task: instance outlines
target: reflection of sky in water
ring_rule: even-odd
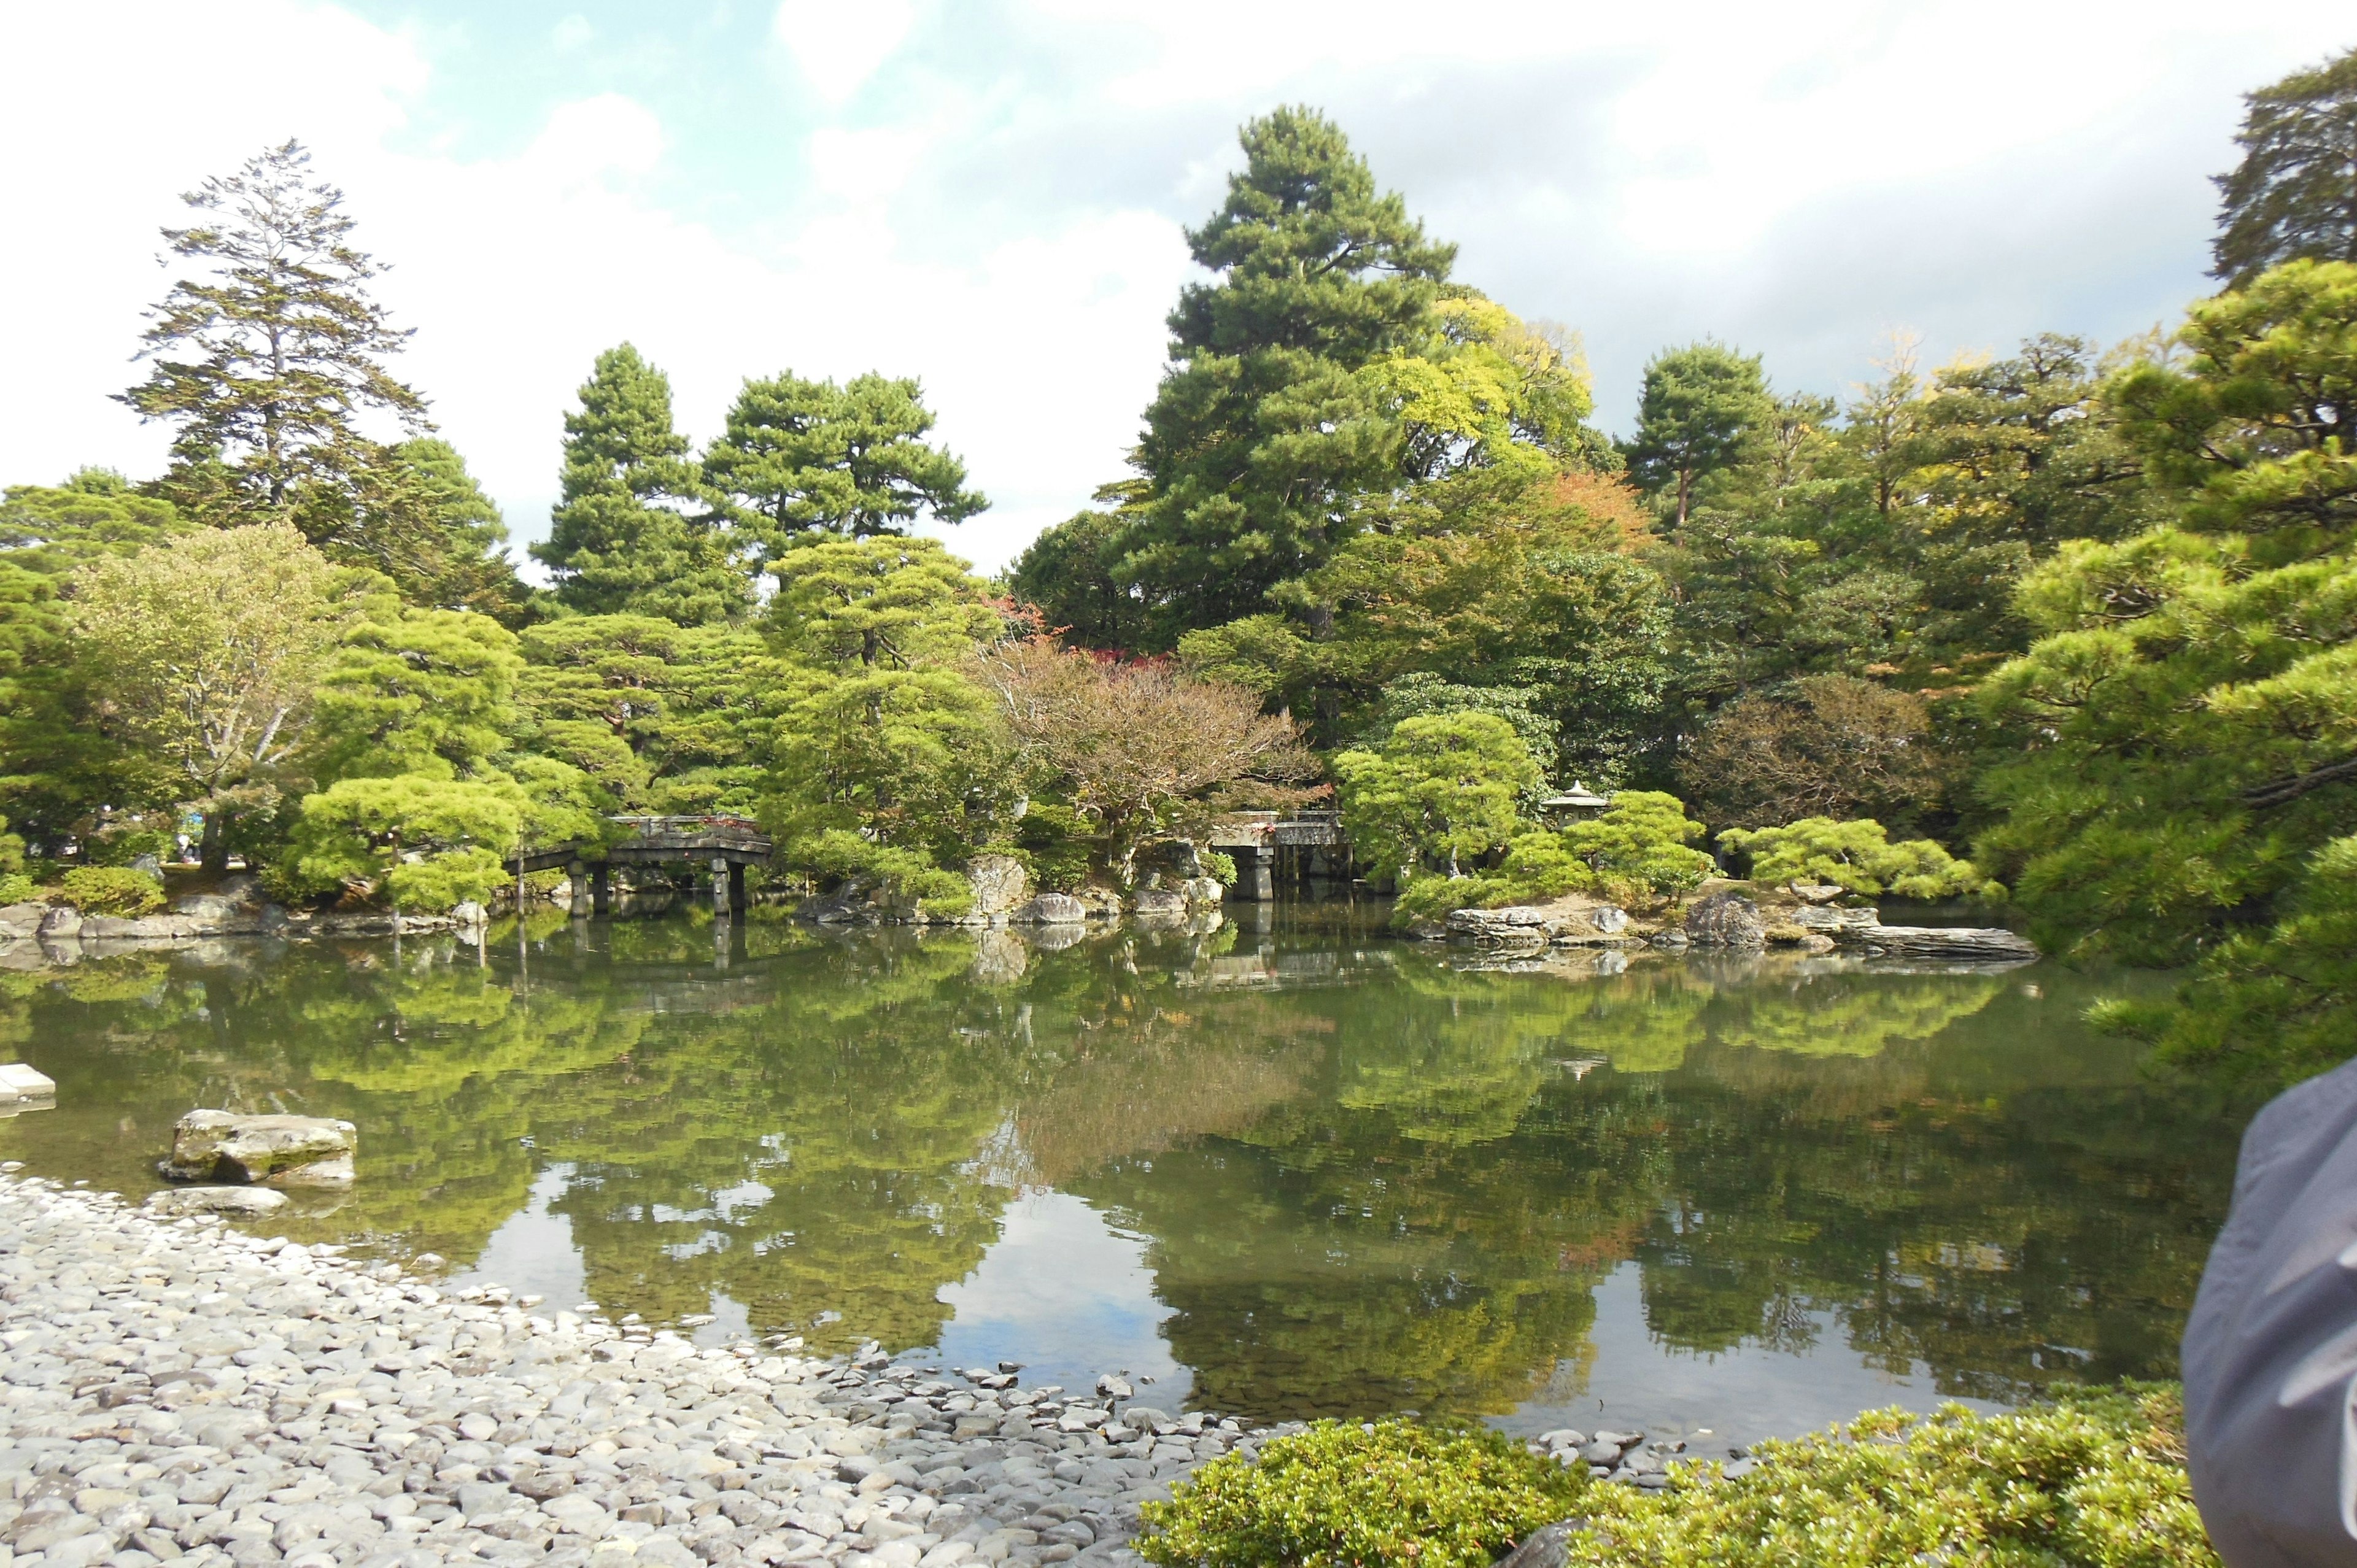
[[[453,1275],[453,1284],[501,1284],[519,1294],[539,1294],[546,1298],[546,1310],[568,1310],[587,1299],[587,1269],[574,1240],[570,1217],[549,1213],[550,1205],[565,1194],[576,1167],[568,1163],[557,1163],[541,1171],[533,1184],[526,1206],[503,1222],[490,1237],[477,1267]]]
[[[1830,1314],[1813,1313],[1819,1349],[1807,1355],[1749,1345],[1709,1356],[1669,1349],[1653,1336],[1645,1321],[1641,1264],[1624,1262],[1596,1287],[1597,1315],[1590,1337],[1596,1353],[1582,1395],[1541,1394],[1501,1423],[1511,1432],[1536,1433],[1570,1425],[1584,1431],[1642,1429],[1656,1436],[1687,1438],[1692,1453],[1704,1454],[1771,1435],[1791,1436],[1845,1421],[1863,1411],[1897,1405],[1926,1412],[1947,1402],[1921,1366],[1904,1380],[1870,1366],[1846,1346]],[[2001,1408],[1969,1399],[1958,1402],[1982,1411]]]
[[[1102,1373],[1125,1369],[1135,1385],[1141,1374],[1157,1380],[1138,1387],[1138,1397],[1159,1407],[1176,1409],[1190,1383],[1158,1332],[1168,1310],[1156,1300],[1143,1240],[1113,1229],[1098,1212],[1076,1197],[1037,1189],[1011,1201],[1003,1215],[1002,1234],[971,1274],[942,1289],[938,1298],[954,1310],[937,1353],[944,1365],[961,1368],[1011,1360],[1024,1364],[1024,1382],[1086,1388]]]

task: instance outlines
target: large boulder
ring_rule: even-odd
[[[1569,921],[1545,909],[1532,906],[1517,906],[1494,908],[1466,908],[1449,912],[1445,923],[1449,935],[1486,942],[1504,942],[1521,944],[1543,943],[1570,932]]]
[[[1009,856],[995,854],[975,855],[964,872],[974,892],[970,915],[995,919],[1006,918],[1029,897],[1028,875],[1022,863]]]
[[[1598,905],[1587,910],[1587,918],[1593,928],[1603,935],[1616,935],[1626,929],[1630,922],[1630,918],[1626,911],[1617,907],[1609,905]]]
[[[1009,918],[1011,923],[1048,925],[1079,925],[1084,923],[1090,914],[1087,906],[1070,895],[1053,892],[1039,894],[1010,912]]]
[[[38,935],[44,941],[61,942],[78,939],[83,924],[83,918],[77,908],[70,905],[51,906],[38,926]]]
[[[346,1186],[353,1182],[357,1133],[353,1122],[328,1118],[284,1115],[244,1115],[202,1109],[188,1112],[176,1126],[173,1153],[157,1169],[172,1180],[287,1187]]]
[[[1224,901],[1226,887],[1214,876],[1203,875],[1186,879],[1178,884],[1178,890],[1190,906],[1198,908],[1217,907]]]
[[[1146,888],[1135,893],[1130,902],[1131,908],[1143,921],[1182,922],[1188,914],[1188,900],[1183,893],[1172,888]]]
[[[1722,891],[1700,900],[1688,909],[1684,925],[1685,935],[1695,946],[1758,949],[1765,945],[1766,929],[1755,902],[1731,891]]]
[[[51,912],[51,906],[42,902],[25,902],[0,907],[0,941],[17,940],[38,936],[43,923]]]

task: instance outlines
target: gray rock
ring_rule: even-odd
[[[1605,935],[1615,935],[1625,929],[1631,919],[1625,910],[1614,906],[1599,905],[1587,910],[1587,918],[1596,930]]]
[[[0,1113],[12,1114],[18,1111],[54,1104],[57,1085],[47,1075],[24,1063],[0,1064]]]
[[[1569,932],[1571,925],[1564,918],[1536,907],[1516,906],[1498,908],[1456,910],[1448,915],[1445,925],[1449,935],[1486,942],[1541,943]]]
[[[51,906],[44,902],[25,902],[0,907],[0,940],[19,940],[38,936],[44,922],[51,912]]]
[[[1835,935],[1837,940],[1842,932],[1880,925],[1878,910],[1869,907],[1849,908],[1834,908],[1813,905],[1804,905],[1791,911],[1789,917],[1791,923],[1813,931]]]
[[[1652,934],[1647,939],[1649,945],[1661,950],[1674,951],[1684,950],[1692,945],[1685,932],[1678,929],[1665,929]]]
[[[50,906],[39,927],[38,935],[45,941],[66,941],[78,939],[84,921],[79,910],[70,905]]]
[[[160,857],[153,854],[143,854],[134,858],[129,868],[159,882],[163,875]]]
[[[1587,1528],[1583,1520],[1566,1520],[1542,1528],[1527,1536],[1498,1564],[1496,1568],[1564,1568],[1567,1559],[1568,1541],[1575,1533],[1583,1533]]]
[[[994,919],[1007,916],[1026,902],[1030,894],[1028,873],[1020,862],[1006,855],[988,854],[974,856],[964,872],[973,889],[972,915]]]
[[[223,1181],[276,1186],[346,1186],[353,1180],[357,1137],[354,1123],[328,1118],[295,1116],[242,1116],[221,1111],[199,1110],[187,1113],[176,1126],[173,1155],[157,1167],[170,1180]]]
[[[1043,893],[1034,897],[1010,912],[1009,920],[1014,924],[1077,925],[1086,922],[1089,911],[1087,906],[1070,895],[1059,893]]]
[[[1178,890],[1168,888],[1149,888],[1137,891],[1130,900],[1130,908],[1141,918],[1146,919],[1183,920],[1188,913],[1188,899]]]
[[[181,1187],[151,1193],[142,1205],[146,1211],[170,1216],[207,1213],[262,1215],[285,1207],[289,1201],[285,1193],[267,1187],[247,1186]]]
[[[1600,1437],[1582,1446],[1578,1450],[1580,1456],[1591,1465],[1609,1466],[1619,1463],[1621,1452],[1620,1444],[1605,1441]]]
[[[1860,946],[1887,955],[1914,958],[1972,959],[2029,961],[2040,956],[2040,950],[2027,939],[2003,929],[1889,927],[1877,925],[1846,930],[1839,939],[1846,945]]]
[[[1765,941],[1765,927],[1755,902],[1733,892],[1719,892],[1699,901],[1688,909],[1684,924],[1684,933],[1693,945],[1727,948],[1761,948]]]
[[[1846,890],[1836,884],[1813,884],[1795,881],[1788,885],[1789,891],[1796,897],[1810,905],[1823,905],[1829,904],[1842,896]]]

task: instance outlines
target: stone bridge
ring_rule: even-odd
[[[1356,875],[1348,841],[1340,825],[1338,811],[1307,810],[1281,819],[1275,811],[1240,812],[1222,819],[1211,831],[1210,846],[1233,858],[1239,873],[1231,896],[1236,899],[1266,902],[1277,897],[1281,888],[1290,897],[1308,897],[1317,883],[1349,885]]]
[[[669,865],[709,867],[713,876],[714,913],[726,917],[746,910],[745,865],[768,861],[774,844],[753,820],[731,814],[693,816],[616,816],[608,820],[630,830],[630,837],[604,845],[584,842],[519,853],[512,861],[519,879],[529,871],[564,867],[571,879],[571,913],[576,917],[608,913],[611,904],[610,871],[614,865]]]

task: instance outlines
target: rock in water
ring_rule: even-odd
[[[1188,901],[1182,893],[1169,888],[1154,888],[1138,891],[1131,899],[1131,908],[1142,919],[1173,921],[1183,920],[1188,911]]]
[[[355,1124],[335,1119],[285,1115],[243,1116],[213,1110],[193,1110],[176,1125],[173,1155],[157,1167],[167,1179],[260,1184],[275,1187],[348,1186],[354,1180]]]
[[[1568,923],[1544,909],[1531,906],[1514,906],[1496,908],[1466,908],[1449,912],[1446,923],[1448,934],[1481,941],[1543,943],[1568,931]]]
[[[1076,898],[1061,893],[1042,893],[1033,897],[1012,911],[1008,918],[1015,923],[1051,925],[1077,925],[1086,922],[1088,908]]]
[[[48,1076],[24,1063],[0,1064],[0,1113],[10,1114],[25,1110],[43,1108],[54,1104],[57,1085]]]
[[[1587,918],[1596,930],[1605,935],[1615,935],[1627,929],[1630,918],[1624,909],[1609,905],[1600,905],[1587,910]]]
[[[1029,896],[1028,875],[1021,863],[1006,855],[987,854],[974,856],[965,870],[974,895],[970,912],[976,917],[994,918],[1006,917],[1024,903]]]
[[[1755,902],[1732,892],[1718,892],[1700,901],[1688,909],[1684,928],[1689,941],[1697,946],[1757,949],[1765,945],[1765,927]]]
[[[285,1207],[289,1201],[284,1193],[267,1187],[196,1187],[158,1191],[148,1196],[142,1207],[152,1213],[173,1217],[202,1213],[262,1215]]]
[[[1889,955],[1919,958],[1977,959],[2028,961],[2040,957],[2040,950],[2029,940],[2003,929],[1891,927],[1876,925],[1846,929],[1838,938],[1844,944],[1863,946]]]

